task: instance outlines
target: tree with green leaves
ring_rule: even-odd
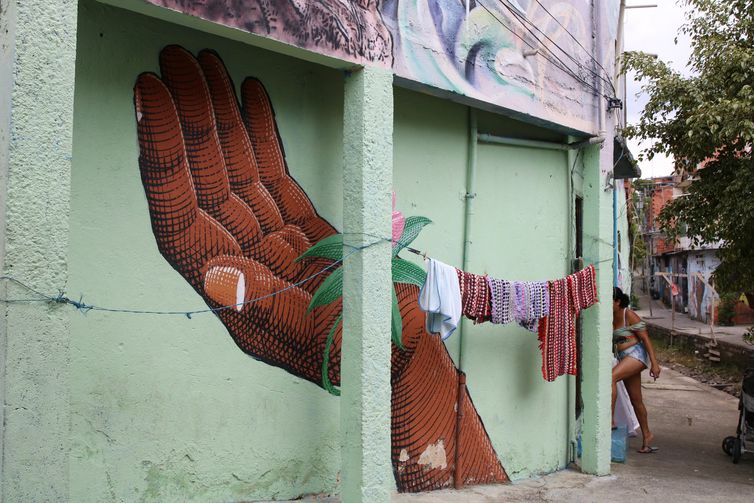
[[[675,157],[677,171],[697,171],[698,177],[691,184],[686,195],[667,204],[660,215],[660,224],[671,238],[677,236],[682,226],[695,245],[723,240],[719,253],[721,263],[715,274],[716,283],[724,291],[754,291],[754,159],[752,153],[754,134],[754,0],[679,0],[687,10],[687,19],[680,31],[690,37],[692,50],[689,62],[690,76],[683,75],[649,54],[632,52],[625,57],[625,69],[635,71],[649,99],[637,123],[628,127],[624,133],[628,137],[648,140],[651,144],[638,157],[651,159],[655,154],[666,154]]]

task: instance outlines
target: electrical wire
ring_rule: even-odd
[[[597,87],[582,78],[570,69],[561,61],[555,61],[548,56],[544,51],[541,56],[553,65],[572,77],[576,81],[581,83],[595,95],[607,98]],[[512,28],[508,26],[485,5],[479,0],[476,2],[486,11],[503,27],[529,47],[534,50],[539,50],[539,48],[535,46],[519,34]]]
[[[184,316],[191,319],[193,315],[211,313],[217,313],[224,310],[235,309],[279,295],[293,288],[298,287],[343,263],[347,258],[356,253],[384,242],[392,242],[391,239],[381,237],[376,240],[359,247],[346,245],[352,248],[351,252],[308,277],[274,292],[255,298],[234,304],[205,309],[181,311],[177,310],[159,310],[104,307],[85,303],[82,296],[77,302],[65,296],[64,291],[60,290],[57,296],[49,295],[35,289],[22,281],[7,275],[0,276],[0,280],[11,282],[37,296],[39,298],[5,299],[0,299],[0,301],[7,304],[39,302],[43,303],[71,305],[81,312],[86,313],[92,311],[127,314],[162,315]]]
[[[609,78],[610,76],[609,72],[605,69],[597,59],[592,56],[591,52],[584,47],[581,43],[552,13],[542,4],[540,0],[535,0],[538,5],[570,36],[576,43],[590,58]],[[615,94],[615,90],[613,87],[613,91]]]
[[[523,14],[517,10],[512,8],[502,0],[497,0],[501,4],[519,20],[522,24],[527,24],[545,37],[550,43],[556,47],[567,57],[577,65],[587,71],[594,77],[609,85],[614,95],[616,94],[616,90],[611,80],[607,79],[584,64],[568,51],[564,49],[545,32],[532,22]],[[527,28],[527,31],[539,42],[550,51],[551,54],[564,64],[565,64],[552,50]],[[589,55],[590,59],[595,63],[599,64],[596,59]],[[570,37],[575,38],[569,31]]]
[[[592,90],[595,95],[601,95],[607,99],[607,95],[603,93],[600,89],[573,70],[553,51],[527,26],[527,23],[533,25],[520,13],[512,8],[501,0],[496,0],[500,5],[504,7],[518,20],[521,25],[529,34],[533,39],[537,41],[543,50],[543,57],[554,65],[568,74],[573,78]],[[581,62],[572,58],[574,62],[582,68]],[[530,44],[524,40],[532,49],[539,50]],[[557,63],[545,55],[548,54],[557,61]],[[558,46],[564,53],[563,49]],[[600,76],[595,74],[599,78]]]

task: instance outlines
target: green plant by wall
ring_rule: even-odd
[[[721,296],[720,303],[718,309],[718,320],[720,325],[729,326],[733,325],[733,319],[735,315],[735,307],[739,299],[739,295],[735,293],[723,293]]]
[[[754,326],[751,326],[743,336],[743,339],[747,344],[754,345]]]
[[[637,310],[641,309],[640,304],[639,297],[637,296],[633,293],[631,293],[630,298],[630,304],[633,310]]]
[[[399,213],[394,211],[392,262],[392,283],[407,283],[422,287],[426,279],[426,272],[421,268],[396,256],[398,253],[414,241],[424,227],[432,221],[427,218],[419,216],[406,217],[399,227],[395,226],[396,217],[395,212],[402,219]],[[322,284],[313,295],[308,310],[310,312],[317,307],[329,304],[338,300],[342,297],[343,284],[343,267],[338,267]],[[308,258],[326,258],[332,260],[342,260],[344,243],[342,234],[335,234],[324,239],[315,244],[299,257],[296,261]],[[341,391],[333,386],[329,378],[329,356],[338,326],[342,319],[342,313],[334,322],[328,334],[326,341],[322,366],[322,379],[323,387],[331,394],[339,396]],[[392,302],[392,327],[391,334],[392,342],[399,348],[404,349],[401,341],[402,329],[402,320],[395,291],[393,289]]]

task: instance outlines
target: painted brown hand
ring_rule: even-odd
[[[300,282],[332,264],[324,259],[295,261],[310,246],[337,231],[317,214],[309,198],[289,174],[269,97],[259,81],[250,77],[242,83],[240,107],[232,82],[220,58],[211,51],[201,51],[197,58],[179,46],[167,46],[160,54],[161,77],[150,73],[140,74],[135,85],[134,98],[140,152],[139,164],[158,250],[211,307],[237,305],[217,312],[238,347],[253,357],[322,386],[323,357],[328,333],[342,310],[339,301],[307,312],[312,295],[328,274],[322,274],[309,281]],[[462,401],[461,435],[456,436],[457,372],[442,342],[424,331],[424,315],[417,307],[418,288],[398,283],[396,290],[403,322],[403,350],[394,347],[391,372],[393,386],[392,409],[393,462],[399,489],[413,491],[447,486],[453,480],[456,443],[461,442],[460,475],[465,482],[484,483],[508,480],[469,397]],[[340,385],[340,330],[336,332],[326,367],[331,384]]]

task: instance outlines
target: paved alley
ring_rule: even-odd
[[[522,481],[509,486],[476,487],[461,491],[447,491],[418,495],[398,495],[392,500],[397,503],[427,503],[462,502],[477,503],[506,502],[571,502],[575,503],[634,502],[750,502],[754,500],[754,455],[746,455],[738,465],[734,465],[721,449],[721,442],[725,436],[734,434],[738,416],[737,399],[664,367],[660,380],[653,382],[645,371],[643,389],[656,439],[654,443],[660,449],[657,453],[643,455],[636,452],[641,444],[640,438],[631,439],[627,464],[612,464],[613,475],[606,477],[593,477],[569,470],[563,471],[537,479]]]
[[[732,502],[751,503],[754,499],[754,455],[746,454],[737,466],[721,449],[723,437],[734,434],[738,418],[737,399],[723,392],[684,376],[668,368],[663,368],[661,378],[654,382],[644,373],[643,389],[656,439],[654,443],[660,450],[654,454],[640,454],[635,451],[642,445],[640,438],[631,438],[627,463],[612,465],[612,476],[594,477],[571,470],[565,470],[539,478],[521,481],[505,486],[478,486],[459,491],[450,490],[419,494],[398,494],[393,497],[393,503],[448,503],[453,502],[476,503],[519,502],[600,503],[618,502],[687,503]],[[334,497],[311,501],[340,501]]]

